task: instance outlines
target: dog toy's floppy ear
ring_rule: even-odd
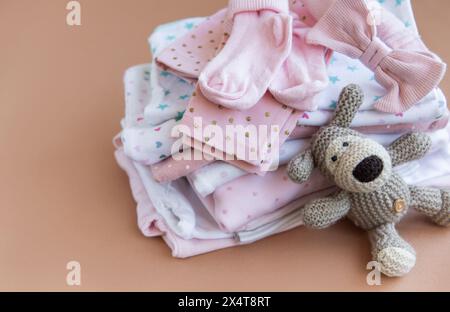
[[[313,156],[311,150],[308,150],[300,154],[290,161],[287,172],[289,176],[292,181],[300,184],[306,182],[309,178],[314,168],[314,161]]]
[[[349,128],[356,114],[364,101],[364,94],[362,90],[359,86],[355,84],[351,84],[343,89],[340,95],[335,117],[331,123],[332,126],[336,126],[344,128]]]
[[[391,157],[393,166],[397,166],[414,160],[420,159],[426,155],[431,148],[432,144],[432,140],[427,134],[418,132],[414,132],[402,136],[391,144],[387,149]]]

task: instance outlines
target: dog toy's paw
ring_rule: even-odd
[[[394,247],[389,247],[380,251],[377,256],[377,260],[380,264],[382,273],[390,277],[400,277],[405,275],[411,271],[415,265],[416,259],[415,254],[408,250],[402,248]]]
[[[434,222],[439,225],[442,226],[450,226],[450,191],[442,191],[442,201],[443,201],[441,210],[437,215],[433,217]]]

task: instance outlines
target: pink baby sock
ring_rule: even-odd
[[[306,44],[306,34],[310,28],[303,22],[296,18],[294,21],[293,34],[292,51],[280,70],[279,70],[271,84],[269,89],[272,94],[279,102],[298,110],[309,111],[313,111],[317,109],[317,103],[314,102],[314,96],[325,89],[328,85],[329,77],[328,79],[326,64],[326,47],[315,45]]]
[[[247,110],[256,104],[265,94],[273,78],[286,59],[291,49],[292,35],[292,19],[289,13],[288,0],[230,0],[228,11],[228,25],[224,29],[229,29],[230,35],[226,32],[223,39],[229,39],[221,51],[204,70],[199,77],[199,84],[202,92],[206,98],[213,102],[232,109]]]

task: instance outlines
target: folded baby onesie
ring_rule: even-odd
[[[209,146],[210,150],[214,150],[213,156],[222,153],[225,157],[230,156],[249,163],[257,167],[261,167],[270,163],[271,151],[283,144],[288,138],[296,125],[295,119],[301,114],[284,105],[280,105],[268,92],[257,105],[246,111],[240,111],[228,109],[220,105],[216,105],[207,100],[198,88],[190,101],[186,113],[183,118],[182,125],[179,130],[189,139],[185,142],[200,142],[200,145],[194,144],[193,148],[199,148],[205,150],[204,145]],[[242,136],[231,131],[242,129]],[[210,133],[206,130],[211,129]]]
[[[435,89],[418,103],[407,111],[403,113],[392,114],[369,110],[362,110],[357,113],[352,123],[352,127],[363,127],[385,125],[413,124],[422,124],[437,121],[443,119],[448,118],[449,114],[446,98],[440,89]],[[303,113],[298,122],[299,125],[318,126],[323,126],[328,124],[334,116],[334,112],[330,110],[319,110],[314,112],[307,112]],[[365,96],[366,100],[375,102],[378,97],[370,98],[370,95]],[[335,100],[330,102],[330,107],[336,107],[337,103]]]
[[[210,252],[221,249],[235,246],[239,244],[233,238],[201,240],[199,239],[184,239],[175,234],[166,224],[165,220],[155,209],[147,193],[147,191],[132,161],[121,151],[117,150],[115,154],[117,162],[128,175],[133,196],[137,204],[137,216],[138,226],[145,237],[156,237],[161,236],[172,251],[172,256],[178,258],[186,258]]]
[[[144,64],[131,67],[126,71],[124,77],[125,99],[126,105],[125,118],[122,124],[123,128],[139,127],[144,126],[158,126],[171,119],[181,119],[194,88],[192,84],[160,68],[154,62],[151,64]],[[205,19],[203,18],[190,18],[167,24],[162,25],[156,28],[150,37],[149,41],[154,58],[166,47],[179,37],[189,32]]]
[[[148,39],[149,44],[153,58],[156,59],[160,53],[179,39],[198,27],[206,19],[203,17],[195,17],[193,18],[188,18],[169,23],[162,24],[154,29],[153,32]]]
[[[154,61],[160,52],[177,39],[189,32],[200,24],[205,18],[192,18],[178,21],[174,23],[165,24],[157,27],[148,39],[153,56],[153,61],[151,65],[151,84],[152,96],[145,109],[145,119],[149,124],[154,126],[159,125],[171,119],[177,118],[185,111],[189,98],[193,91],[194,87],[190,81],[181,78],[163,69]]]
[[[449,117],[443,117],[443,118],[426,122],[421,123],[407,124],[394,124],[396,125],[384,124],[370,126],[352,127],[352,129],[364,134],[399,134],[414,131],[419,131],[426,132],[435,131],[443,129],[448,125]],[[291,140],[309,138],[313,136],[320,128],[320,126],[308,126],[300,125],[295,128],[290,137]]]
[[[162,218],[167,228],[176,235],[187,240],[194,239],[209,240],[233,238],[234,232],[226,232],[221,229],[214,220],[185,179],[181,179],[168,183],[159,183],[155,181],[149,168],[142,165],[136,162],[132,162],[132,166],[138,174],[141,181],[144,186],[153,206],[157,212]],[[248,232],[263,225],[267,222],[273,222],[275,219],[268,220],[267,217],[259,220],[257,217],[247,220],[247,223],[251,222],[246,229]],[[123,160],[128,159],[120,148],[116,153],[116,157]],[[273,214],[273,218],[279,219],[283,217],[282,213]],[[271,235],[273,232],[266,232],[266,235]]]
[[[150,168],[153,177],[156,181],[160,183],[164,183],[174,181],[187,176],[188,173],[193,172],[211,163],[211,161],[205,158],[197,160],[195,158],[194,150],[190,149],[183,152],[186,153],[190,153],[192,156],[188,159],[183,159],[180,154],[172,156],[165,160],[157,164],[151,165]]]
[[[125,117],[122,123],[122,127],[125,128],[140,127],[145,125],[144,112],[145,107],[150,100],[152,92],[150,83],[151,75],[151,66],[147,64],[134,66],[126,70],[123,80],[125,92]]]
[[[167,210],[155,208],[161,196],[155,195],[159,187],[153,188],[145,183],[148,178],[147,172],[138,170],[139,166],[134,163],[119,149],[115,154],[117,162],[128,175],[133,196],[137,203],[138,226],[145,237],[156,237],[161,236],[172,250],[172,256],[179,258],[186,258],[225,248],[254,242],[273,235],[293,229],[292,216],[285,220],[285,217],[304,205],[308,201],[321,196],[330,195],[330,190],[311,195],[294,202],[284,207],[275,213],[253,221],[249,226],[250,230],[246,231],[245,235],[252,238],[245,241],[237,240],[239,233],[221,233],[217,226],[210,222],[206,210],[198,210],[200,217],[190,224],[196,236],[201,236],[202,238],[192,238],[188,239],[178,235],[181,229],[178,223],[192,219],[183,215],[178,215],[180,220],[174,219],[172,215],[173,201],[167,201]],[[179,197],[179,193],[174,192],[172,195]],[[180,233],[187,235],[183,229]]]
[[[246,112],[245,117],[238,111],[227,110],[215,105],[211,106],[209,102],[205,102],[196,104],[201,95],[191,98],[191,94],[181,96],[180,103],[191,100],[189,106],[182,111],[179,111],[175,117],[157,126],[152,126],[152,122],[144,117],[144,109],[148,109],[147,103],[152,101],[153,94],[150,88],[153,84],[151,65],[147,64],[133,67],[127,71],[125,77],[126,99],[126,120],[121,136],[123,146],[126,154],[134,160],[146,165],[156,164],[176,154],[183,146],[177,127],[182,125],[192,130],[183,134],[197,133],[192,117],[195,111],[203,113],[222,115],[226,110],[230,115],[225,119],[220,116],[222,120],[204,119],[204,121],[214,123],[218,126],[222,125],[225,133],[226,124],[239,124],[260,126],[265,124],[270,131],[274,125],[278,131],[276,136],[272,133],[264,134],[265,138],[257,142],[263,145],[279,146],[289,137],[290,133],[295,127],[299,114],[284,106],[275,105],[275,101],[271,100],[265,101],[263,105]],[[258,160],[263,159],[263,155],[251,163],[244,159],[227,158],[226,160],[247,171],[253,173],[263,174],[267,171]],[[165,104],[161,104],[156,110],[163,112],[167,108]],[[187,90],[191,88],[189,84],[181,79],[179,83],[186,85]],[[160,120],[165,120],[164,116],[171,117],[170,115],[159,115]],[[264,158],[265,163],[270,162],[268,158]],[[175,76],[165,77],[172,80]],[[202,152],[207,150],[201,147]],[[238,136],[235,141],[239,143]],[[275,153],[275,148],[270,149]],[[209,156],[217,156],[215,153]]]
[[[150,63],[134,66],[127,70],[124,76],[125,96],[125,117],[122,123],[123,130],[119,136],[121,141],[117,144],[123,147],[126,154],[134,160],[147,165],[155,164],[167,158],[173,153],[172,148],[177,139],[171,136],[173,128],[181,122],[182,114],[177,118],[169,120],[158,126],[152,126],[145,118],[144,112],[153,95],[151,82],[152,76]]]
[[[186,176],[195,171],[217,161],[221,161],[218,159],[212,159],[209,157],[204,157],[201,155],[200,159],[196,159],[195,156],[196,151],[191,148],[183,150],[183,154],[175,154],[164,160],[156,164],[150,165],[154,179],[159,182],[167,182],[174,181]],[[257,174],[263,177],[268,171],[261,171],[261,168],[252,165],[246,162],[239,160],[227,160],[228,163],[248,173]],[[274,164],[270,164],[267,170],[274,170],[273,168]],[[186,154],[191,154],[192,156],[185,158]],[[284,145],[280,147],[282,151]],[[120,143],[118,146],[121,147]]]
[[[295,200],[307,195],[329,188],[333,185],[316,170],[308,182],[303,184],[296,184],[290,181],[287,175],[285,166],[274,172],[269,172],[266,176],[262,177],[255,175],[246,175],[221,186],[211,195],[207,197],[200,197],[207,210],[209,211],[222,230],[226,232],[235,232],[247,230],[246,225],[253,220],[275,211]]]
[[[148,127],[135,127],[123,129],[121,136],[122,141],[126,155],[136,161],[146,165],[150,165],[158,163],[172,155],[174,153],[173,148],[176,138],[172,137],[172,131],[180,121],[170,120],[159,126],[155,127],[146,126]]]
[[[192,186],[199,196],[205,197],[213,193],[218,187],[234,180],[249,173],[237,167],[221,161],[216,161],[195,171],[188,176]],[[294,140],[284,143],[281,147],[279,153],[279,159],[277,159],[276,166],[286,166],[291,159],[309,147],[309,140]]]
[[[181,119],[184,114],[191,95],[195,88],[192,82],[182,79],[161,68],[154,63],[151,65],[152,69],[152,94],[150,102],[145,108],[145,120],[151,125],[156,126],[173,119]],[[153,77],[158,77],[154,79]]]
[[[204,68],[225,45],[224,39],[228,37],[225,33],[224,27],[227,16],[227,10],[223,9],[201,22],[197,27],[193,27],[189,33],[184,35],[177,40],[175,40],[160,52],[156,55],[156,61],[162,68],[166,69],[179,77],[182,77],[186,79],[197,80],[201,72]],[[173,36],[172,32],[169,36]]]

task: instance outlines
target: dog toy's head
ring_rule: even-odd
[[[332,179],[341,188],[349,192],[364,193],[375,191],[385,184],[391,178],[393,165],[390,154],[383,146],[372,140],[365,138],[357,132],[349,128],[364,99],[363,91],[356,85],[349,85],[341,93],[335,117],[329,125],[320,129],[312,138],[311,149],[307,151],[292,161],[289,166],[288,171],[291,178],[298,183],[306,182],[315,166],[318,167],[322,173]]]

